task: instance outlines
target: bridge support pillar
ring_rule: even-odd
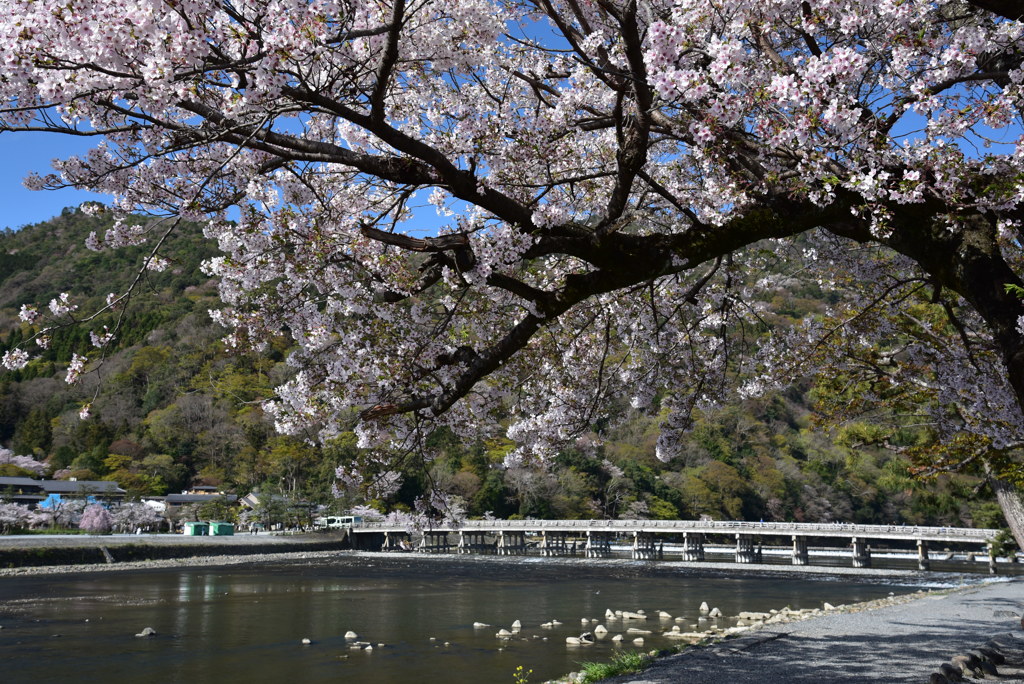
[[[544,530],[541,534],[540,551],[543,556],[560,556],[575,555],[575,543],[570,547],[568,540],[568,534],[564,532],[553,531],[551,532]]]
[[[870,549],[865,539],[853,537],[851,542],[853,550],[852,556],[853,560],[853,567],[858,568],[867,568],[871,567],[871,560]]]
[[[421,541],[417,550],[426,553],[448,553],[451,547],[447,531],[424,531]]]
[[[793,545],[792,556],[792,565],[809,565],[809,556],[807,538],[803,536],[794,535],[792,538]]]
[[[930,561],[928,543],[926,540],[917,540],[918,558],[918,569],[922,571],[930,570]]]
[[[754,540],[752,535],[742,534],[737,533],[736,536],[736,541],[735,562],[740,563],[754,563],[756,559],[754,544]]]
[[[382,551],[409,551],[413,550],[411,542],[411,536],[408,532],[400,531],[384,531],[384,542],[381,548]]]
[[[611,542],[615,533],[607,532],[598,532],[588,530],[585,556],[589,558],[608,557],[612,556]]]
[[[525,533],[520,531],[511,531],[499,530],[497,544],[497,555],[525,555],[527,546],[526,547]]]
[[[457,551],[459,554],[478,553],[494,553],[495,549],[494,544],[487,543],[485,534],[482,532],[460,530]]]
[[[635,560],[652,560],[659,557],[658,547],[655,542],[655,535],[649,532],[635,531],[633,540],[632,557]]]
[[[698,562],[705,560],[703,541],[703,535],[700,533],[688,532],[683,534],[683,542],[682,561]]]
[[[989,573],[994,575],[998,573],[996,562],[996,557],[995,550],[992,544],[990,542],[987,546],[988,558]]]

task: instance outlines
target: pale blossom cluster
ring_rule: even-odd
[[[114,518],[105,505],[94,503],[86,506],[82,513],[78,524],[79,528],[88,532],[96,534],[102,534],[109,533],[113,527],[114,523]]]
[[[50,301],[48,307],[52,314],[57,317],[65,316],[77,310],[77,305],[71,303],[69,293],[65,292]]]
[[[139,530],[151,531],[159,527],[164,522],[164,518],[152,507],[144,503],[136,502],[125,502],[110,511],[112,528],[113,530],[126,533],[133,533]]]
[[[33,518],[32,512],[26,505],[4,502],[0,502],[0,532],[5,533],[31,526]]]
[[[16,348],[5,352],[2,359],[2,366],[10,370],[19,370],[25,367],[31,359],[28,353],[21,349]]]
[[[38,475],[42,475],[46,469],[46,464],[36,460],[30,456],[18,455],[6,448],[0,447],[0,465],[5,464],[9,464],[32,472]]]
[[[108,326],[104,325],[102,334],[94,331],[90,331],[90,340],[93,346],[97,348],[105,348],[114,338],[114,334],[110,332]]]
[[[88,358],[77,353],[73,353],[72,358],[68,366],[65,377],[65,382],[68,384],[75,384],[81,376]]]
[[[27,304],[23,304],[19,312],[19,319],[31,324],[37,321],[41,314],[35,307]]]
[[[56,128],[104,130],[106,141],[94,151],[57,163],[54,173],[30,180],[35,187],[78,186],[113,195],[113,212],[145,211],[207,221],[205,233],[223,252],[203,269],[218,280],[224,307],[211,313],[232,348],[260,350],[277,335],[291,338],[294,373],[267,408],[280,432],[330,437],[355,426],[361,449],[388,445],[406,454],[439,425],[473,438],[503,435],[515,440],[509,467],[547,458],[588,431],[612,402],[661,415],[658,457],[670,460],[694,412],[731,397],[740,380],[744,397],[766,390],[839,339],[862,350],[896,330],[890,321],[870,329],[815,320],[767,335],[765,289],[778,281],[786,238],[803,233],[792,262],[814,274],[822,288],[852,291],[830,314],[841,322],[859,307],[880,307],[892,321],[906,291],[891,279],[927,280],[912,259],[877,259],[835,234],[899,249],[908,211],[921,211],[954,238],[967,229],[966,216],[1011,219],[1024,198],[1024,132],[1021,127],[1024,24],[951,0],[909,2],[866,0],[657,0],[641,3],[553,2],[529,5],[503,0],[440,0],[409,5],[393,26],[396,4],[354,0],[257,0],[228,4],[181,0],[12,0],[0,24],[5,78],[0,83],[0,130],[32,127],[35,107],[61,118]],[[957,372],[964,359],[924,328],[899,381],[914,382],[910,368],[927,369],[939,402],[954,401],[971,415],[997,415],[1002,426],[1021,425],[1019,405],[992,350],[994,320],[973,321],[987,361]],[[368,485],[376,472],[386,493],[397,487],[383,462],[338,471],[338,491]],[[135,244],[145,236],[141,223],[125,220],[88,243],[94,249]],[[1020,234],[1007,226],[998,246],[1014,277],[1024,274]],[[426,235],[416,198],[425,196],[439,224]],[[55,317],[75,311],[67,292],[49,304]],[[4,367],[24,367],[28,355],[18,349],[4,354]],[[76,353],[66,375],[76,381],[87,360]],[[1014,310],[1008,327],[1020,337],[1022,311]],[[146,262],[157,271],[169,265],[156,251]],[[452,502],[423,501],[423,510],[442,510]],[[1011,427],[990,438],[1012,443]]]

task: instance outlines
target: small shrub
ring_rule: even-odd
[[[650,665],[651,659],[647,654],[636,651],[629,651],[616,654],[612,657],[611,661],[606,663],[586,662],[581,664],[582,682],[594,682],[620,675],[641,672]]]

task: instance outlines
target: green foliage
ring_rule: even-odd
[[[222,497],[203,502],[198,508],[198,515],[200,519],[212,521],[235,522],[237,517],[237,508]]]
[[[654,455],[659,426],[658,399],[644,413],[613,401],[594,428],[595,453],[569,449],[555,457],[547,474],[505,470],[500,464],[515,445],[503,438],[463,442],[446,429],[430,435],[424,448],[431,459],[404,458],[404,486],[380,508],[407,509],[436,481],[461,498],[469,516],[595,518],[637,516],[659,519],[698,517],[955,525],[990,525],[991,494],[970,475],[949,475],[922,482],[884,444],[912,445],[926,458],[927,435],[920,429],[868,419],[846,420],[869,388],[844,376],[827,374],[779,392],[698,414],[674,461],[662,464]],[[71,327],[55,332],[50,348],[21,372],[0,372],[0,444],[46,461],[51,471],[69,469],[74,477],[115,479],[132,497],[181,491],[197,480],[241,494],[257,489],[339,508],[364,503],[359,492],[339,501],[332,496],[335,467],[364,459],[351,432],[320,446],[277,434],[260,405],[290,372],[284,361],[289,351],[283,338],[262,355],[228,353],[206,312],[218,306],[215,289],[197,266],[213,252],[197,226],[183,225],[165,244],[173,268],[145,276],[101,369],[85,388],[63,385],[64,365],[74,350],[88,349],[88,327]],[[110,220],[68,210],[56,220],[0,235],[0,353],[27,341],[35,330],[16,319],[21,304],[44,305],[61,291],[73,291],[81,312],[96,308],[108,293],[128,284],[144,248],[92,253],[82,247],[89,231],[104,232]],[[809,314],[822,314],[833,295],[794,278],[786,288],[765,293],[769,323],[782,326]],[[259,515],[283,523],[290,514],[271,500]],[[812,419],[814,411],[841,416],[834,431]],[[78,407],[91,401],[93,419],[78,420]],[[99,317],[95,325],[114,325],[114,317]]]
[[[580,664],[582,677],[581,682],[596,682],[616,676],[641,672],[651,665],[651,658],[647,654],[636,651],[626,651],[614,654],[609,662],[602,663],[594,662],[584,662]]]
[[[1019,547],[1009,529],[1001,529],[993,540],[991,553],[996,557],[1002,557],[1014,559]]]

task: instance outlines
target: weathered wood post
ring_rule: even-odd
[[[792,535],[793,546],[792,555],[792,565],[809,565],[809,556],[807,538],[801,535]]]
[[[928,543],[926,540],[917,540],[918,558],[918,569],[924,571],[930,570],[930,561]]]
[[[519,531],[509,531],[501,530],[498,533],[497,550],[498,555],[523,555],[526,550],[525,532]]]
[[[753,563],[755,560],[755,555],[753,539],[752,535],[736,533],[736,538],[735,563]]]
[[[683,546],[682,559],[685,561],[696,562],[705,560],[705,556],[703,542],[703,536],[701,533],[687,532],[683,534]]]
[[[634,531],[632,555],[634,560],[650,560],[656,558],[657,554],[654,535],[651,533],[639,531]]]
[[[609,557],[612,555],[611,540],[613,533],[588,530],[587,535],[586,550],[585,557],[590,558]]]
[[[870,549],[865,539],[853,537],[851,542],[853,550],[852,554],[853,558],[853,567],[858,568],[867,568],[871,567],[871,562]]]

